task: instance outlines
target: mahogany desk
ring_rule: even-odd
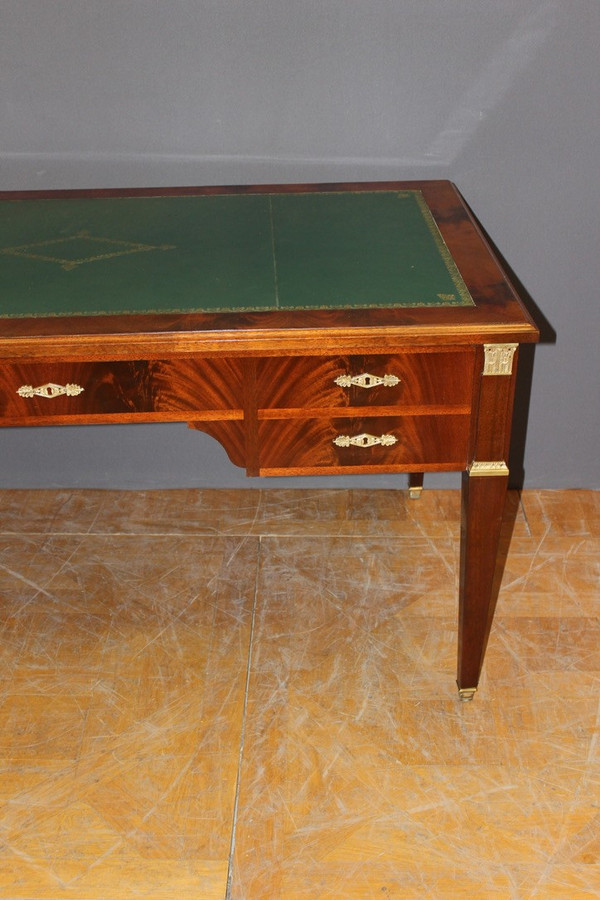
[[[493,611],[492,586],[508,475],[507,460],[519,343],[537,341],[538,334],[453,185],[445,181],[393,183],[94,191],[0,193],[0,424],[4,426],[182,421],[213,436],[249,475],[368,473],[408,473],[415,494],[426,471],[462,471],[462,510],[458,660],[459,697],[470,700],[477,688]]]

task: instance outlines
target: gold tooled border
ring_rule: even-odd
[[[473,299],[446,244],[437,224],[430,209],[425,200],[421,191],[416,190],[412,192],[415,196],[416,201],[432,236],[438,250],[462,302],[453,305],[462,305],[475,306]]]

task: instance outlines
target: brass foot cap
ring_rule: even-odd
[[[464,688],[458,690],[459,697],[460,701],[465,702],[472,701],[475,693],[476,693],[477,688]]]

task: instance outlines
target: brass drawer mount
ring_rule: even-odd
[[[341,375],[334,379],[334,383],[341,387],[347,387],[356,386],[368,389],[378,386],[391,387],[395,386],[401,381],[398,377],[390,374],[386,374],[382,376],[372,375],[368,373],[364,373],[359,375],[353,376],[346,374]]]
[[[52,398],[63,395],[70,396],[77,396],[83,392],[84,388],[76,384],[67,384],[63,386],[52,383],[48,383],[38,387],[34,387],[30,385],[23,385],[16,391],[20,396],[24,398],[42,397],[47,398]]]

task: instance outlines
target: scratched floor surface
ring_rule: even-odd
[[[405,492],[273,490],[268,491],[74,492],[0,491],[0,900],[302,900],[371,898],[572,899],[600,896],[600,492],[528,492],[510,497],[504,544],[513,532],[481,689],[471,704],[459,704],[454,686],[459,512],[459,492],[425,491],[420,501],[409,501]]]

